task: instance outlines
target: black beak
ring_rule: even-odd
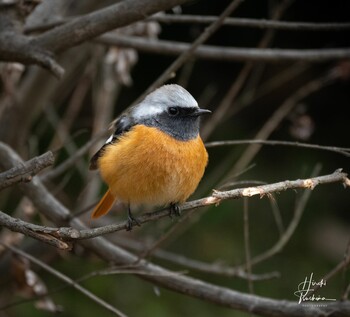
[[[199,116],[207,114],[211,114],[212,112],[210,110],[206,109],[197,108],[199,109],[196,109],[192,115],[195,116]]]

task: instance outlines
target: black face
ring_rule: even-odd
[[[206,113],[210,113],[209,110],[200,109],[196,107],[187,107],[171,106],[161,113],[152,118],[148,118],[144,120],[143,124],[156,127],[178,140],[187,141],[193,139],[197,137],[199,132],[199,124],[200,120],[199,116]]]

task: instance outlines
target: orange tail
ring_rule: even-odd
[[[115,201],[115,197],[111,194],[110,190],[107,190],[107,191],[103,197],[94,209],[92,213],[91,218],[94,219],[98,218],[108,213]]]

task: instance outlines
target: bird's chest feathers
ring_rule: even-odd
[[[105,151],[99,160],[99,168],[102,176],[109,186],[112,193],[118,198],[127,202],[144,203],[154,205],[164,205],[173,202],[181,202],[186,200],[190,194],[194,191],[203,175],[208,158],[205,148],[199,136],[193,140],[187,141],[179,141],[156,128],[147,127],[142,125],[138,125],[121,137],[119,141],[107,147]]]

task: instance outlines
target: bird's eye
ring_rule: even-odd
[[[178,115],[179,113],[179,109],[176,107],[171,107],[167,109],[169,110],[168,111],[169,115],[174,116]]]

